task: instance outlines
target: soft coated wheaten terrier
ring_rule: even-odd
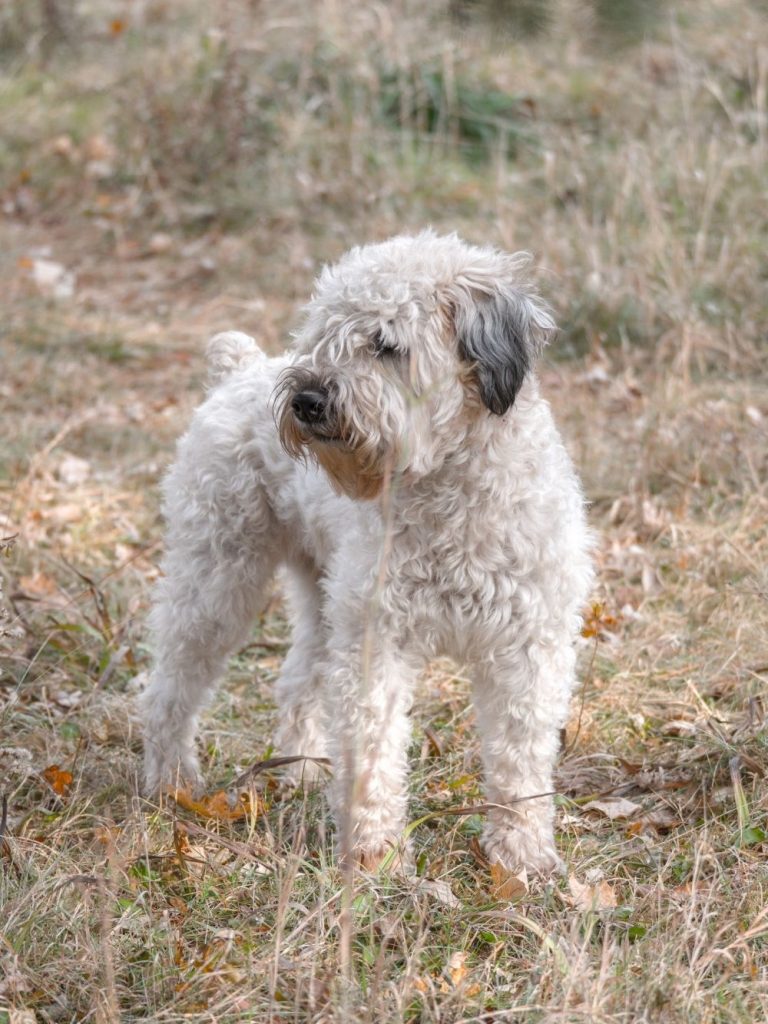
[[[433,657],[448,654],[470,671],[489,805],[483,845],[492,863],[547,873],[557,866],[551,797],[520,799],[548,792],[574,679],[575,642],[592,575],[581,488],[533,372],[533,364],[555,323],[522,277],[528,259],[427,232],[354,249],[322,273],[291,354],[267,359],[248,336],[230,331],[210,342],[212,388],[182,440],[164,487],[167,548],[152,614],[156,663],[143,702],[148,790],[200,781],[195,746],[196,720],[234,649],[246,641],[276,568],[285,566],[293,625],[292,643],[277,685],[279,752],[288,755],[328,756],[332,765],[331,793],[340,850],[369,868],[400,843],[405,821],[409,711],[418,671]]]

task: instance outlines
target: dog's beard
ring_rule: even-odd
[[[371,500],[381,495],[387,475],[386,466],[381,466],[365,457],[360,450],[321,442],[310,445],[310,451],[325,472],[332,486],[337,492],[359,500]]]
[[[279,390],[276,409],[278,430],[283,449],[293,458],[300,460],[312,458],[320,465],[336,492],[358,500],[372,500],[380,495],[390,477],[395,460],[391,453],[382,453],[369,442],[359,441],[351,427],[340,421],[337,414],[333,414],[316,430],[298,421],[291,408],[291,395],[295,392],[284,384]],[[305,377],[299,382],[304,385]]]
[[[391,460],[375,458],[359,447],[348,446],[343,440],[322,440],[306,436],[299,425],[294,421],[281,436],[286,451],[294,458],[304,459],[308,456],[316,461],[325,473],[331,485],[336,492],[357,500],[372,500],[380,495],[391,473]]]

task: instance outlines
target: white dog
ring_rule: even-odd
[[[341,852],[370,868],[400,843],[406,816],[407,751],[413,686],[421,668],[436,655],[449,655],[470,669],[489,804],[483,844],[492,863],[546,873],[560,866],[553,837],[553,803],[547,793],[574,682],[575,642],[591,580],[590,543],[580,486],[531,369],[555,323],[521,277],[527,259],[426,232],[352,250],[336,266],[323,270],[292,354],[268,360],[249,337],[234,332],[216,336],[208,346],[215,385],[182,440],[164,487],[168,547],[152,615],[156,662],[143,702],[148,789],[200,780],[194,741],[198,715],[224,669],[228,655],[246,640],[278,565],[286,566],[293,623],[292,643],[277,686],[279,750],[286,755],[329,756],[333,770],[331,794]]]

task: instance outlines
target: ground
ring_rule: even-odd
[[[762,8],[735,0],[660,4],[642,39],[604,33],[592,4],[562,1],[543,36],[505,35],[472,6],[322,3],[91,3],[8,4],[0,14],[0,263],[2,267],[0,529],[4,541],[0,694],[0,1021],[441,1021],[754,1022],[768,1017],[768,739],[764,693],[768,674],[768,198],[766,184],[768,33]],[[339,875],[323,797],[285,794],[268,759],[275,714],[270,690],[288,641],[279,588],[202,725],[208,799],[160,808],[139,798],[135,700],[149,663],[144,617],[161,547],[157,483],[204,384],[203,343],[216,329],[242,328],[274,352],[285,346],[318,268],[351,244],[430,224],[511,249],[529,248],[563,331],[541,366],[542,383],[584,479],[598,541],[599,582],[584,622],[581,679],[558,773],[558,840],[569,874],[542,885],[491,873],[478,850],[479,758],[461,665],[434,664],[415,704],[411,817],[419,877]]]

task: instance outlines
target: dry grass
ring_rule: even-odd
[[[589,43],[584,5],[564,2],[548,36],[491,47],[483,30],[450,28],[438,5],[261,4],[230,0],[214,18],[205,5],[153,0],[125,14],[107,2],[82,5],[51,33],[26,8],[25,23],[1,18],[0,128],[3,400],[0,535],[19,534],[1,569],[14,635],[0,639],[0,794],[8,800],[0,838],[0,1021],[467,1021],[754,1022],[768,1017],[768,905],[765,690],[768,673],[768,475],[766,118],[768,33],[759,9],[734,0],[672,4],[650,40],[612,54]],[[544,385],[584,475],[600,537],[600,602],[583,655],[583,686],[562,760],[560,838],[572,875],[502,900],[476,848],[479,818],[443,813],[480,800],[477,747],[460,670],[434,665],[414,709],[412,819],[418,855],[420,882],[358,876],[350,892],[334,867],[322,798],[282,798],[271,772],[254,777],[247,814],[219,821],[141,803],[135,783],[140,744],[132,704],[147,662],[143,622],[158,555],[157,478],[200,392],[202,342],[215,329],[236,325],[278,350],[319,265],[350,244],[426,223],[535,253],[565,332],[543,371]],[[204,723],[203,745],[212,786],[267,755],[274,715],[269,692],[287,641],[278,594]],[[55,298],[39,279],[42,256],[75,273],[74,295]]]

